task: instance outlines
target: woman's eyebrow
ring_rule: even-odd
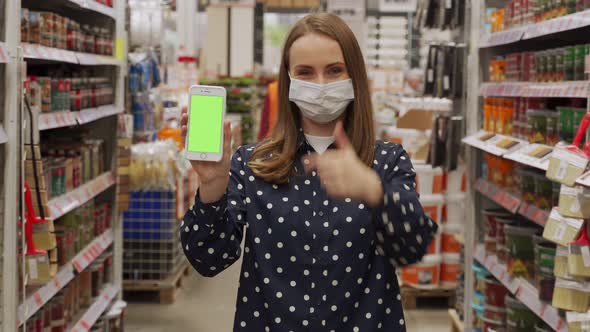
[[[332,63],[326,66],[326,67],[330,67],[338,65],[345,65],[345,63],[341,62],[334,62],[336,63]]]
[[[298,69],[313,69],[313,66],[301,64],[300,65],[296,65],[295,68]]]

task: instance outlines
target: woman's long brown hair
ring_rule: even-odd
[[[348,73],[353,83],[355,99],[347,109],[344,124],[346,132],[360,159],[370,167],[374,157],[374,146],[375,140],[372,107],[366,70],[361,50],[353,33],[344,21],[334,14],[319,13],[309,15],[297,22],[290,32],[284,46],[279,74],[278,99],[278,118],[270,139],[262,142],[256,147],[250,160],[249,166],[255,175],[270,183],[277,184],[286,183],[293,172],[299,132],[301,125],[301,116],[298,107],[289,101],[289,89],[290,85],[289,70],[289,55],[292,44],[299,38],[309,33],[315,33],[324,35],[338,42],[343,54]]]

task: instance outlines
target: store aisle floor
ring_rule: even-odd
[[[171,305],[143,304],[133,303],[129,305],[126,315],[126,331],[131,332],[218,332],[231,331],[233,323],[235,296],[236,298],[239,270],[239,262],[215,278],[211,279],[199,277],[192,269],[190,275],[185,280],[183,288],[175,303]],[[446,310],[418,310],[405,313],[408,326],[408,332],[446,332],[450,331],[448,315]]]

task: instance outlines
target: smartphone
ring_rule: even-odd
[[[195,85],[189,89],[189,101],[187,131],[185,146],[187,160],[215,161],[220,161],[223,156],[223,131],[226,108],[226,91],[224,87]]]

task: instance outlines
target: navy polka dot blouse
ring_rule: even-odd
[[[229,186],[224,197],[216,203],[203,204],[197,195],[194,207],[185,214],[180,231],[183,249],[192,266],[203,276],[212,277],[224,270],[237,260],[241,254],[241,241],[245,235],[245,244],[233,331],[406,331],[395,268],[418,262],[425,252],[438,226],[423,212],[415,186],[415,173],[408,155],[400,145],[378,141],[375,146],[375,158],[373,168],[380,176],[385,194],[380,208],[370,208],[365,203],[349,199],[339,200],[330,198],[322,188],[316,173],[304,175],[301,156],[314,150],[301,135],[295,166],[295,174],[285,185],[273,185],[254,176],[247,164],[255,146],[241,147],[232,158]]]

